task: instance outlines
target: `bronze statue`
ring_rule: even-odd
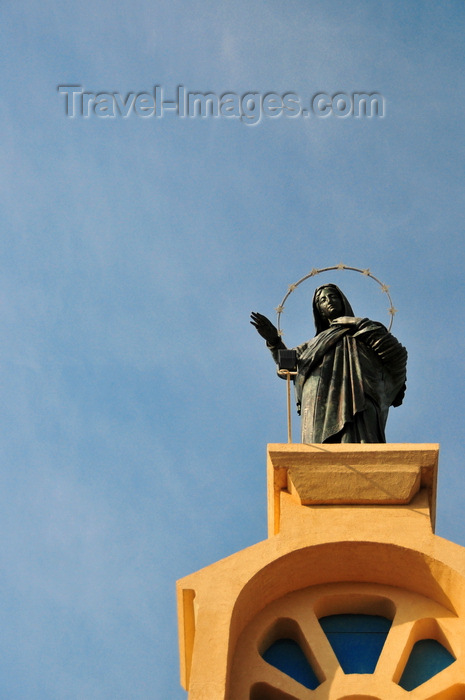
[[[302,415],[302,443],[385,443],[385,427],[389,406],[399,406],[402,402],[405,390],[407,351],[382,324],[368,319],[355,317],[349,302],[336,285],[326,284],[316,289],[313,299],[313,311],[316,329],[315,337],[296,348],[297,372],[295,379],[295,390],[298,413]],[[275,326],[264,315],[253,312],[251,322],[265,341],[277,363],[279,350],[286,349]]]

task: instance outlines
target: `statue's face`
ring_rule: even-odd
[[[321,315],[331,321],[343,315],[344,311],[342,299],[339,294],[335,289],[328,287],[321,290],[318,296],[317,305]]]

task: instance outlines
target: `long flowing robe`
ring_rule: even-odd
[[[355,443],[385,443],[385,428],[389,407],[401,405],[405,389],[407,351],[382,324],[366,319],[357,319],[356,325],[331,324],[312,339],[296,348],[298,373],[295,379],[295,385],[297,408],[302,417],[302,443],[348,442]],[[284,349],[285,345],[281,341],[270,349],[277,362],[279,349]],[[354,314],[343,294],[339,291],[346,305],[346,310]]]

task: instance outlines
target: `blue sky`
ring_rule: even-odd
[[[186,700],[178,681],[175,580],[266,537],[265,445],[286,440],[284,385],[277,380],[271,358],[247,319],[252,309],[272,317],[288,286],[316,267],[344,264],[371,269],[390,289],[398,313],[392,330],[409,350],[408,389],[403,407],[392,409],[386,432],[389,442],[441,442],[437,533],[465,545],[463,440],[465,345],[462,327],[464,290],[464,93],[463,77],[465,8],[462,2],[294,0],[215,2],[211,0],[59,3],[59,1],[3,3],[1,112],[3,152],[1,172],[0,305],[0,413],[0,593],[0,697],[15,700]],[[171,99],[180,83],[192,92],[297,94],[306,100],[317,93],[379,92],[385,100],[384,118],[270,118],[252,126],[239,119],[181,118],[170,112],[161,118],[67,118],[58,85],[79,85],[93,93],[151,92],[159,84]],[[348,271],[329,277],[347,293],[356,314],[387,322],[386,300],[374,283]],[[310,302],[314,286],[309,281],[290,297],[283,320],[286,342],[293,346],[313,336]]]

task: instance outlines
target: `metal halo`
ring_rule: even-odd
[[[381,287],[381,291],[387,295],[390,305],[388,312],[390,316],[390,322],[388,328],[390,332],[394,320],[394,316],[397,311],[393,304],[393,302],[389,292],[389,286],[384,284],[371,273],[369,269],[361,269],[345,265],[341,263],[337,265],[318,269],[314,268],[306,275],[295,283],[290,285],[286,294],[278,307],[276,307],[277,317],[277,322],[278,334],[282,336],[282,331],[280,324],[281,315],[284,309],[285,302],[293,291],[303,282],[312,277],[324,272],[336,270],[349,270],[363,274],[363,275],[372,279]]]

